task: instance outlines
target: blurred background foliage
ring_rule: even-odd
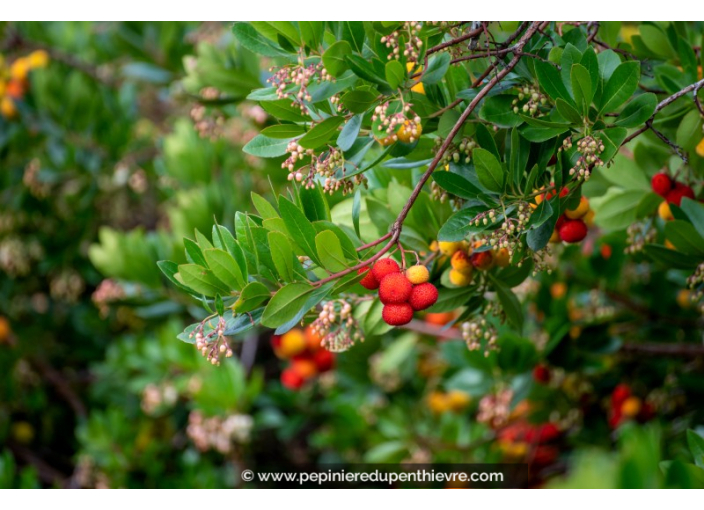
[[[156,260],[185,261],[182,238],[210,230],[214,221],[231,229],[235,211],[251,211],[250,192],[270,196],[286,185],[280,162],[247,156],[240,149],[270,121],[266,112],[245,97],[266,82],[268,64],[237,44],[227,23],[7,23],[0,27],[2,78],[7,84],[25,68],[22,94],[4,102],[0,123],[0,376],[0,487],[238,487],[241,468],[264,470],[308,462],[484,462],[521,461],[531,463],[531,486],[586,487],[702,487],[704,456],[704,357],[654,355],[623,349],[631,338],[701,342],[701,318],[681,294],[686,273],[625,256],[626,232],[614,230],[565,251],[555,272],[532,279],[520,288],[534,325],[525,338],[505,333],[500,353],[469,352],[463,343],[407,331],[372,336],[335,360],[335,367],[293,392],[278,382],[284,366],[270,346],[269,332],[256,330],[239,343],[234,357],[214,368],[190,345],[175,339],[186,324],[205,317],[199,305],[166,282],[156,267]],[[628,424],[609,423],[619,386],[639,401]],[[381,170],[374,177],[387,185],[394,172]],[[427,317],[428,323],[448,321],[448,317]],[[600,180],[588,183],[597,196]],[[651,150],[647,141],[635,156]]]

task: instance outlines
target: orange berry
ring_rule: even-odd
[[[279,350],[283,358],[290,358],[303,352],[307,346],[307,340],[302,330],[296,328],[289,331],[282,335],[281,338]]]

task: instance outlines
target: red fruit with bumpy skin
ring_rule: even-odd
[[[473,267],[480,271],[485,271],[492,268],[494,264],[494,257],[491,251],[474,252],[470,257],[471,262]]]
[[[631,396],[631,391],[629,386],[625,384],[618,384],[614,389],[612,393],[611,399],[612,407],[619,410],[624,401]]]
[[[388,324],[394,326],[399,326],[407,324],[413,319],[413,309],[410,304],[406,303],[400,304],[388,304],[383,307],[382,312],[382,319]]]
[[[367,267],[363,267],[358,270],[358,274],[362,274],[366,272],[366,276],[360,281],[360,284],[367,289],[371,290],[375,290],[379,288],[379,282],[374,276],[373,272]]]
[[[293,390],[297,390],[301,388],[304,382],[303,378],[297,371],[292,368],[286,368],[281,374],[281,381],[282,385],[288,389]]]
[[[533,377],[535,381],[542,384],[546,384],[550,381],[551,375],[549,369],[544,365],[537,365],[533,371]]]
[[[424,310],[435,304],[438,298],[438,289],[431,283],[423,283],[413,287],[409,300],[409,303],[413,309],[413,310],[418,311]]]
[[[392,273],[385,276],[381,281],[379,289],[379,297],[381,302],[386,305],[389,304],[399,304],[407,302],[411,295],[413,286],[404,273]]]
[[[673,204],[677,205],[679,207],[683,198],[687,197],[693,200],[695,199],[694,193],[691,187],[678,182],[676,183],[671,191],[665,197],[667,202]]]
[[[587,227],[584,221],[580,219],[574,220],[566,219],[559,228],[558,232],[561,240],[568,243],[576,243],[581,241],[587,236]]]
[[[386,275],[400,272],[400,267],[396,261],[390,258],[385,258],[376,262],[373,266],[371,270],[374,277],[380,283]]]
[[[672,180],[668,174],[660,172],[662,173],[655,174],[651,180],[651,184],[652,190],[660,196],[665,197],[669,193],[672,188],[673,184]]]
[[[313,359],[319,372],[324,372],[329,370],[333,368],[335,360],[333,353],[325,349],[321,349],[313,355]]]

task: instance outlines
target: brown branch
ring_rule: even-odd
[[[413,205],[427,182],[455,137],[459,132],[468,118],[491,89],[499,83],[518,63],[522,56],[520,50],[537,31],[542,22],[533,22],[530,27],[517,43],[512,48],[515,54],[511,61],[484,86],[466,108],[442,144],[429,166],[416,185],[410,197],[393,224],[391,228],[389,241],[382,249],[370,258],[362,261],[354,266],[317,281],[311,284],[317,287],[368,266],[380,258],[392,248],[400,238],[403,224]]]
[[[430,55],[452,46],[456,45],[469,39],[471,39],[483,33],[484,29],[483,25],[478,28],[449,41],[439,44],[428,49],[425,55]]]

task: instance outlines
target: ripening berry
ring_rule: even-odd
[[[11,78],[18,80],[27,80],[27,75],[30,69],[30,64],[28,59],[24,57],[20,57],[15,60],[10,67],[10,70],[9,70]]]
[[[4,317],[0,315],[0,343],[2,343],[9,337],[11,330],[9,321]]]
[[[621,406],[621,414],[625,417],[632,418],[638,415],[641,409],[641,401],[638,397],[630,396],[625,400]]]
[[[406,120],[401,126],[397,133],[397,136],[400,141],[404,143],[412,143],[417,140],[422,132],[422,126],[410,120]]]
[[[464,247],[464,243],[460,241],[458,242],[452,242],[440,241],[438,244],[439,249],[444,255],[451,256],[457,251]]]
[[[588,227],[592,227],[594,224],[595,213],[593,209],[590,209],[582,219]]]
[[[457,412],[461,411],[468,406],[471,401],[470,395],[460,390],[450,390],[446,395],[446,402],[449,409],[453,411]]]
[[[407,62],[406,65],[407,72],[411,75],[413,75],[422,71],[422,67],[418,66],[415,62]],[[420,82],[412,87],[410,91],[425,95],[424,84]],[[410,78],[414,80],[418,78],[416,78]]]
[[[307,380],[311,378],[317,374],[317,367],[316,362],[309,358],[294,359],[291,365],[291,369],[299,375],[303,380]]]
[[[471,262],[470,257],[464,250],[459,250],[454,253],[451,258],[451,266],[454,270],[465,272],[469,271],[471,273],[473,267]]]
[[[363,267],[358,270],[358,274],[362,274],[366,272],[366,276],[360,281],[360,284],[367,289],[371,290],[375,290],[379,288],[379,284],[378,280],[374,276],[372,270],[368,267]]]
[[[322,349],[322,338],[312,325],[308,325],[305,330],[305,335],[307,343],[307,349],[312,352],[315,352]]]
[[[569,209],[565,211],[565,216],[570,219],[579,219],[584,217],[590,209],[589,202],[586,197],[582,196],[579,203],[578,207],[572,210]]]
[[[438,391],[434,391],[428,395],[427,399],[427,403],[428,407],[433,413],[440,414],[449,410],[450,409],[448,400],[446,394]]]
[[[673,182],[669,175],[663,172],[654,175],[651,180],[651,186],[653,191],[662,197],[666,197],[673,187]]]
[[[283,386],[290,390],[297,390],[301,388],[305,380],[295,371],[290,367],[282,371],[280,379]]]
[[[697,155],[703,158],[704,158],[704,138],[702,138],[702,139],[698,144],[695,149]]]
[[[549,442],[560,436],[560,430],[554,423],[543,423],[535,426],[526,431],[525,437],[525,441],[532,444]]]
[[[381,281],[379,289],[379,295],[380,301],[384,304],[399,304],[407,302],[411,295],[413,286],[406,276],[402,273],[392,273],[385,276]]]
[[[371,270],[374,277],[380,283],[386,275],[393,273],[400,273],[400,267],[396,261],[390,258],[385,258],[379,260],[373,265]]]
[[[279,351],[284,358],[290,358],[304,351],[307,346],[307,340],[303,332],[299,329],[292,329],[281,336],[281,339]]]
[[[428,308],[436,303],[439,295],[437,288],[431,283],[422,283],[413,287],[408,301],[414,311],[420,311]]]
[[[424,318],[425,322],[431,324],[443,326],[451,322],[456,318],[456,314],[453,312],[443,312],[439,313],[427,313]]]
[[[667,194],[666,198],[666,202],[677,205],[679,207],[683,198],[687,197],[693,200],[695,199],[694,193],[691,187],[688,186],[678,182],[674,184],[673,189]]]
[[[322,373],[330,370],[334,367],[335,361],[334,354],[326,349],[321,349],[313,354],[313,360],[315,363],[318,371]]]
[[[10,119],[15,117],[17,113],[17,109],[13,101],[10,97],[6,96],[0,99],[0,113],[6,118]]]
[[[425,283],[429,281],[430,275],[428,270],[426,266],[420,265],[415,265],[410,267],[406,271],[406,276],[411,283],[415,285]]]
[[[626,399],[631,396],[631,391],[629,386],[625,384],[618,384],[614,389],[612,393],[611,400],[612,408],[620,410],[621,406]]]
[[[16,80],[11,80],[7,83],[5,92],[10,98],[18,100],[22,99],[25,93],[26,85],[24,81]]]
[[[42,68],[47,66],[49,61],[49,55],[47,51],[43,50],[36,50],[29,54],[27,58],[29,63],[30,68]]]
[[[452,284],[458,287],[464,287],[470,285],[472,281],[472,273],[470,272],[466,273],[455,269],[452,269],[449,274],[449,279]]]
[[[481,271],[485,271],[491,269],[494,265],[494,257],[491,251],[487,249],[487,251],[476,252],[472,253],[470,259],[472,264],[477,270]]]
[[[507,248],[502,248],[494,252],[494,259],[497,266],[502,268],[507,267],[510,263],[510,256]]]
[[[662,219],[666,221],[670,221],[675,220],[667,201],[663,201],[658,208],[658,214]]]
[[[400,304],[388,304],[383,307],[382,312],[382,319],[388,324],[394,326],[399,326],[407,324],[413,319],[413,310],[410,304],[406,303],[402,303]]]
[[[581,241],[587,236],[587,227],[584,221],[580,219],[574,220],[566,219],[561,225],[558,231],[561,240],[567,243],[576,243]]]
[[[535,381],[542,384],[546,384],[550,381],[551,375],[549,370],[547,366],[540,364],[534,368],[533,373],[533,377]]]
[[[561,242],[561,239],[559,233],[557,229],[554,229],[549,240],[550,243],[557,243]]]

